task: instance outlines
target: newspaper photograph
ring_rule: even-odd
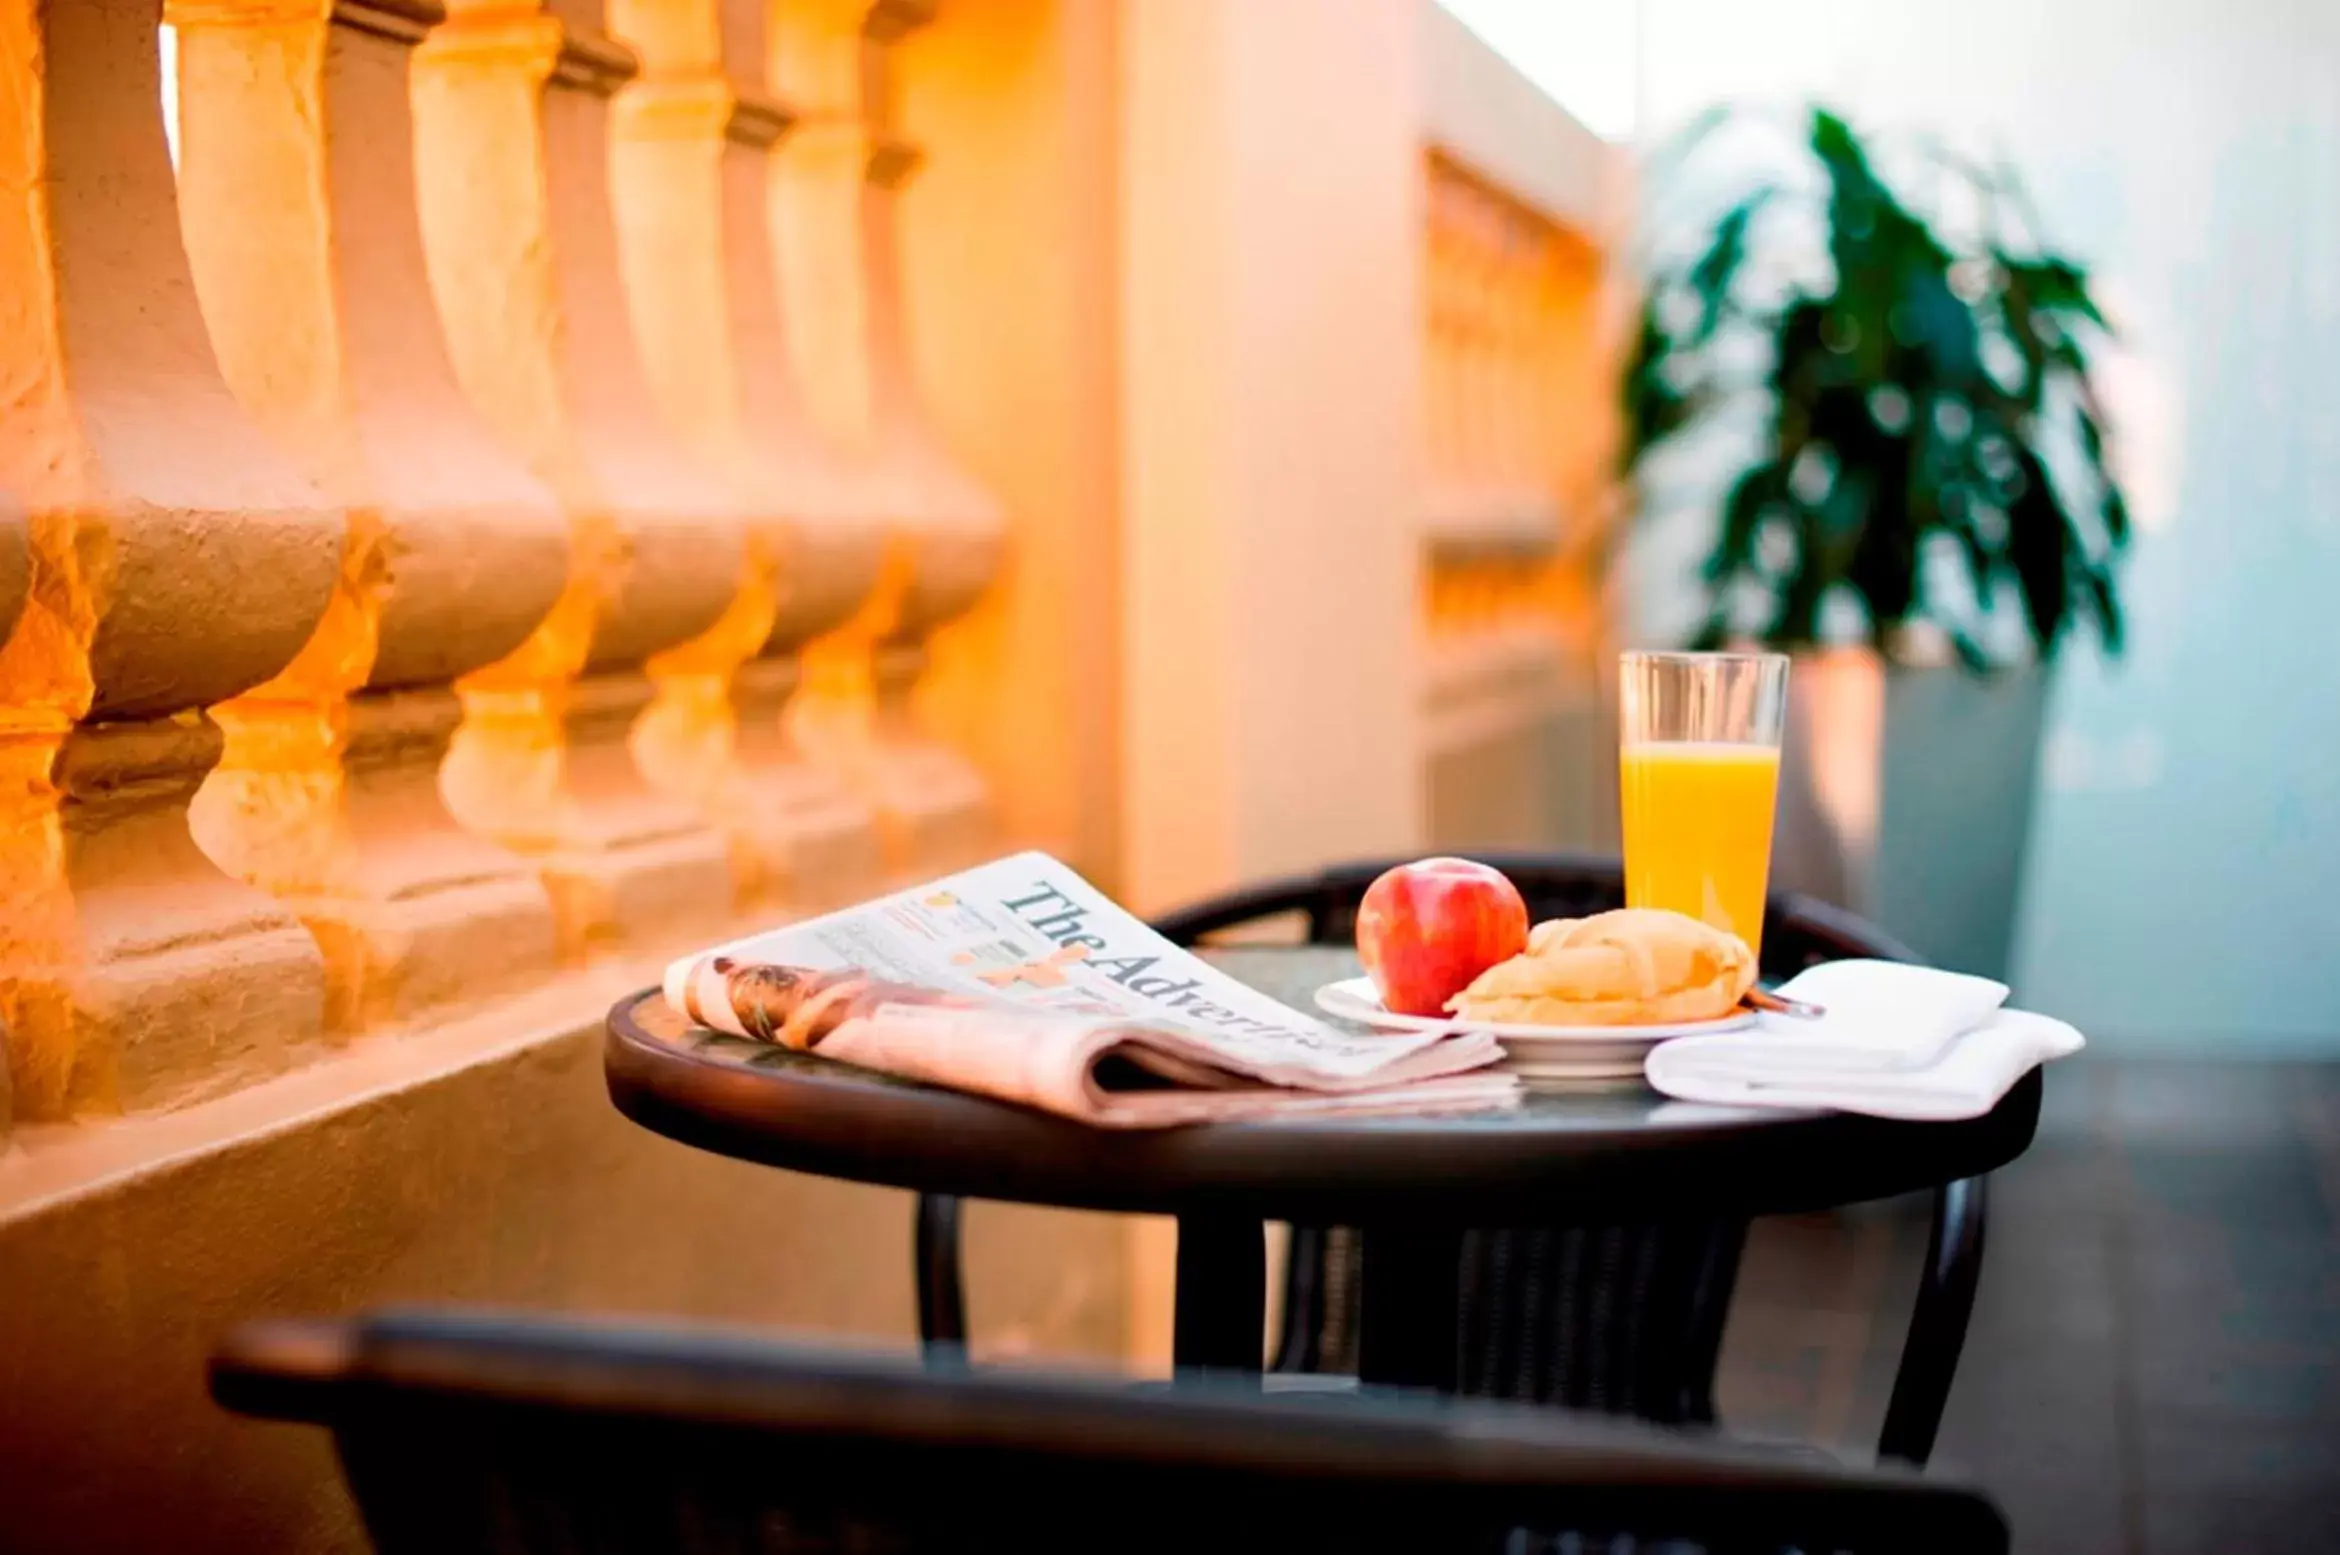
[[[1502,1052],[1486,1033],[1361,1033],[1337,1028],[1256,991],[1163,939],[1052,856],[1027,851],[851,908],[696,953],[672,963],[663,982],[666,999],[693,1022],[733,1035],[818,1053],[821,1057],[1031,1106],[1103,1127],[1151,1127],[1255,1117],[1461,1110],[1514,1104],[1519,1082],[1489,1068]]]

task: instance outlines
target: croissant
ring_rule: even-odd
[[[1447,1003],[1450,1012],[1471,1020],[1523,1025],[1614,1026],[1669,1024],[1722,1017],[1734,1009],[1756,978],[1755,959],[1741,938],[1673,911],[1628,908],[1581,919],[1550,920],[1533,927],[1526,951],[1488,969]]]

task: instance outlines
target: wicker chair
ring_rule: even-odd
[[[1457,1373],[1464,1394],[1605,1411],[1672,1425],[1713,1421],[1713,1384],[1727,1309],[1748,1227],[1744,1216],[1721,1215],[1664,1222],[1485,1228],[1466,1236],[1461,1267]],[[1947,1399],[1979,1274],[1984,1202],[1981,1178],[1938,1189],[1927,1273],[1880,1440],[1879,1454],[1921,1464],[1928,1458]],[[1361,1261],[1359,1239],[1345,1227],[1295,1226],[1286,1270],[1282,1327],[1272,1365],[1283,1372],[1353,1372],[1356,1366]],[[1157,919],[1156,929],[1184,946],[1277,916],[1297,915],[1309,944],[1348,945],[1365,888],[1396,860],[1373,860],[1251,887]],[[1849,957],[1915,960],[1911,951],[1850,914],[1809,899],[1776,893],[1768,904],[1762,959],[1764,977],[1778,981],[1818,962]],[[1623,905],[1622,867],[1613,856],[1477,853],[1516,882],[1534,919],[1591,914]],[[930,1196],[920,1202],[916,1254],[922,1323],[930,1340],[950,1346],[964,1339],[956,1201]]]
[[[1687,1441],[1639,1427],[1500,1405],[1456,1406],[1417,1396],[1266,1397],[1199,1385],[1159,1390],[1014,1372],[922,1371],[899,1360],[791,1347],[750,1335],[643,1329],[456,1313],[416,1313],[332,1323],[262,1325],[236,1334],[212,1366],[213,1395],[239,1413],[329,1426],[370,1536],[379,1551],[727,1555],[835,1552],[1276,1551],[1783,1551],[2004,1552],[2008,1534],[1996,1509],[1980,1495],[1901,1474],[1860,1473],[1804,1457]]]

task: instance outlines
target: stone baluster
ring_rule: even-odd
[[[29,593],[31,553],[23,510],[11,500],[0,498],[0,644],[6,643],[20,618]]]
[[[546,615],[566,580],[568,525],[550,492],[498,446],[457,389],[433,308],[416,215],[409,85],[412,49],[442,14],[436,0],[166,0],[178,36],[181,214],[198,292],[227,381],[251,415],[347,511],[338,588],[315,634],[284,673],[216,709],[227,748],[192,812],[198,839],[223,867],[280,898],[310,926],[327,958],[329,1027],[348,1030],[504,989],[553,965],[553,915],[533,866],[457,826],[438,794],[438,770],[462,710],[448,681],[509,654]]]
[[[1503,410],[1501,378],[1501,342],[1495,269],[1492,259],[1489,209],[1482,190],[1466,181],[1460,185],[1464,245],[1460,292],[1464,312],[1466,440],[1474,483],[1492,491],[1501,483]]]
[[[801,646],[853,616],[875,583],[884,540],[883,517],[858,500],[866,490],[822,443],[793,387],[766,214],[770,161],[788,117],[763,89],[765,0],[614,0],[612,30],[641,57],[643,73],[618,95],[613,174],[619,248],[648,380],[669,424],[702,462],[722,471],[751,513],[748,568],[730,609],[711,631],[650,661],[661,701],[636,732],[635,752],[654,782],[690,801],[730,837],[743,903],[807,906],[861,898],[882,882],[876,818],[869,804],[801,753],[782,713],[799,680]]]
[[[991,847],[996,828],[989,785],[966,757],[926,730],[913,702],[933,633],[975,601],[999,569],[1005,522],[998,504],[942,447],[912,379],[898,265],[895,204],[919,160],[917,150],[893,134],[888,52],[905,34],[931,17],[932,4],[906,0],[776,0],[771,67],[775,89],[801,116],[774,160],[773,213],[792,355],[822,429],[865,461],[871,502],[888,518],[887,561],[878,587],[857,617],[806,650],[806,688],[794,712],[808,742],[849,773],[878,808],[892,870],[913,875],[968,861]]]
[[[22,511],[12,503],[0,499],[0,645],[7,641],[20,617],[29,592],[31,555]],[[10,1041],[4,1008],[0,1008],[0,1149],[6,1145],[13,1123],[13,1085],[9,1053]],[[14,804],[0,805],[0,818],[17,819]],[[14,862],[8,849],[0,845],[0,869]]]
[[[1424,215],[1426,233],[1423,282],[1425,311],[1423,352],[1425,473],[1429,486],[1427,508],[1433,523],[1445,522],[1469,509],[1467,448],[1469,433],[1463,400],[1465,389],[1464,355],[1467,349],[1461,292],[1463,257],[1456,210],[1459,196],[1453,176],[1434,158],[1426,160]]]
[[[0,423],[0,483],[28,514],[30,595],[0,661],[0,997],[18,1118],[166,1104],[276,1069],[320,1030],[324,978],[317,944],[289,912],[211,864],[188,831],[187,804],[220,753],[221,733],[202,710],[278,675],[310,636],[333,590],[344,521],[244,418],[211,355],[181,244],[159,77],[160,0],[20,0],[0,13],[0,180],[14,195],[0,211],[0,346],[10,403]]]
[[[601,33],[598,4],[458,4],[415,53],[416,174],[426,262],[459,383],[502,442],[557,494],[569,517],[572,557],[567,586],[544,622],[516,651],[459,682],[467,711],[441,778],[450,806],[463,823],[536,860],[553,899],[563,953],[573,959],[620,942],[678,942],[730,912],[733,888],[726,842],[689,807],[646,783],[629,749],[629,733],[654,696],[645,661],[710,629],[740,590],[745,519],[734,494],[668,437],[654,408],[628,321],[609,204],[610,97],[635,73],[634,56]]]
[[[1498,203],[1500,282],[1498,326],[1503,332],[1503,371],[1505,407],[1505,481],[1508,486],[1534,489],[1549,457],[1549,448],[1535,418],[1539,347],[1545,344],[1536,310],[1536,278],[1543,237],[1542,224],[1509,203]]]

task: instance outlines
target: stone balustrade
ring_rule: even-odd
[[[554,905],[563,955],[577,960],[685,916],[709,925],[727,904],[732,878],[725,841],[693,808],[654,787],[632,757],[629,735],[657,694],[645,661],[708,631],[728,606],[743,567],[747,513],[719,473],[692,459],[658,416],[631,331],[611,210],[612,98],[635,73],[635,58],[601,31],[597,5],[460,5],[421,42],[413,69],[419,203],[426,258],[459,381],[504,444],[554,491],[569,514],[572,561],[563,595],[521,648],[463,680],[466,716],[442,776],[446,794],[464,822],[536,861]]]
[[[1430,839],[1442,846],[1592,844],[1608,841],[1614,771],[1582,756],[1605,748],[1603,567],[1615,505],[1607,383],[1615,345],[1607,320],[1611,284],[1600,238],[1615,198],[1601,144],[1474,42],[1446,13],[1425,13],[1422,178],[1423,561],[1419,603],[1427,644],[1423,723]]]
[[[187,820],[191,799],[221,755],[222,730],[205,711],[275,677],[311,637],[335,590],[347,515],[254,427],[228,389],[206,331],[178,229],[176,188],[159,106],[158,5],[144,0],[13,6],[0,19],[0,144],[12,197],[0,217],[0,279],[10,299],[0,330],[10,400],[0,423],[0,484],[26,512],[30,595],[0,656],[7,775],[0,787],[0,996],[18,1117],[158,1105],[278,1069],[322,1030],[323,963],[316,939],[275,899],[233,878],[198,849]]]
[[[1111,446],[1040,441],[982,407],[992,381],[1062,404],[1114,361],[1065,351],[1025,383],[934,245],[966,240],[1001,190],[1085,234],[1112,193],[1064,153],[1112,102],[1075,73],[1033,82],[1041,114],[1015,127],[965,82],[1014,71],[1017,28],[1104,57],[1104,10],[1027,0],[926,55],[932,0],[392,0],[20,0],[9,32],[6,144],[26,199],[5,220],[14,412],[0,428],[0,748],[10,766],[0,868],[0,1025],[17,1119],[156,1108],[242,1085],[359,1033],[455,1019],[599,961],[629,960],[973,859],[999,836],[999,797],[967,749],[1015,772],[1026,819],[1054,837],[1114,835],[1110,731],[1067,739],[1001,687],[1016,676],[1112,716],[1112,681],[1056,667],[1116,632],[1091,495],[1052,477],[1071,453],[1111,482]],[[1428,652],[1420,725],[1432,835],[1439,841],[1550,840],[1549,728],[1587,708],[1607,501],[1598,198],[1581,196],[1585,136],[1514,112],[1449,17],[1426,7],[1414,42],[1421,562],[1413,576]],[[1006,514],[961,458],[969,434],[1014,451],[1004,474],[1035,513],[1020,563],[1048,581],[939,658],[937,639],[1004,573]],[[1181,680],[1177,611],[1146,604],[1132,676],[1138,750]],[[1114,328],[1112,309],[1024,290],[1012,244],[965,251],[989,290],[1054,328]],[[990,145],[983,178],[942,180],[953,229],[904,217],[924,156],[920,133]],[[1157,524],[1153,488],[1129,486],[1133,565],[1164,587],[1190,528]],[[1141,418],[1194,386],[1138,355],[1125,381]],[[177,90],[165,124],[165,25]]]
[[[906,1197],[686,1151],[615,1116],[600,1077],[601,1013],[669,955],[1014,844],[1051,847],[1143,912],[1327,860],[1442,844],[1597,836],[1554,796],[1614,793],[1587,715],[1607,493],[1602,148],[1429,0],[305,0],[0,0],[0,756],[0,1547],[346,1548],[364,1535],[311,1444],[233,1424],[201,1392],[207,1348],[241,1318],[420,1299],[662,1313],[905,1339],[912,1325]],[[968,1242],[979,1352],[1167,1361],[1165,1227],[981,1204]]]
[[[912,700],[930,636],[997,574],[1006,527],[998,503],[944,450],[913,381],[902,308],[894,206],[920,155],[891,124],[888,56],[930,9],[877,0],[453,0],[19,0],[0,21],[0,143],[17,198],[0,217],[9,416],[0,421],[0,807],[0,1124],[165,1107],[253,1082],[353,1034],[463,1018],[599,959],[642,957],[960,861],[989,844],[994,804],[974,766],[926,732]]]
[[[496,993],[549,971],[555,959],[551,905],[527,862],[458,824],[438,793],[438,771],[462,713],[451,683],[518,650],[561,595],[570,560],[568,523],[552,492],[499,444],[459,390],[435,315],[416,210],[413,124],[408,86],[413,50],[438,19],[436,5],[397,9],[241,0],[167,0],[179,65],[180,220],[199,298],[223,375],[250,419],[332,499],[343,514],[340,575],[322,619],[291,662],[268,681],[212,710],[226,734],[224,756],[192,808],[196,839],[223,868],[275,896],[312,929],[326,960],[326,1026],[341,1033]]]
[[[885,547],[879,584],[856,615],[806,648],[806,687],[796,714],[804,738],[854,778],[877,808],[888,868],[898,875],[918,873],[924,860],[972,862],[992,830],[990,795],[967,758],[927,733],[911,698],[928,663],[928,637],[971,604],[999,567],[1005,520],[996,502],[943,447],[913,379],[906,328],[898,231],[899,200],[921,157],[897,132],[891,48],[934,14],[933,0],[821,0],[774,11],[773,84],[804,116],[774,159],[772,188],[784,302],[790,317],[808,322],[790,337],[817,419],[856,460],[858,500],[883,515]]]
[[[1443,533],[1549,540],[1561,526],[1560,504],[1576,440],[1570,431],[1566,373],[1570,357],[1582,348],[1585,313],[1596,290],[1599,255],[1584,238],[1472,173],[1432,146],[1424,155],[1424,338],[1425,448],[1432,497],[1429,517]]]
[[[687,799],[731,838],[736,878],[744,903],[850,901],[876,890],[883,876],[875,807],[803,753],[784,714],[801,681],[803,646],[851,619],[876,585],[886,534],[872,476],[815,427],[794,376],[783,312],[770,190],[778,145],[794,121],[769,88],[770,51],[763,0],[623,0],[612,8],[613,27],[638,52],[644,71],[618,95],[614,186],[621,255],[649,382],[663,415],[702,463],[721,471],[749,513],[746,565],[729,609],[713,628],[651,661],[662,696],[636,734],[636,753],[655,785]],[[849,226],[805,241],[851,237]]]

